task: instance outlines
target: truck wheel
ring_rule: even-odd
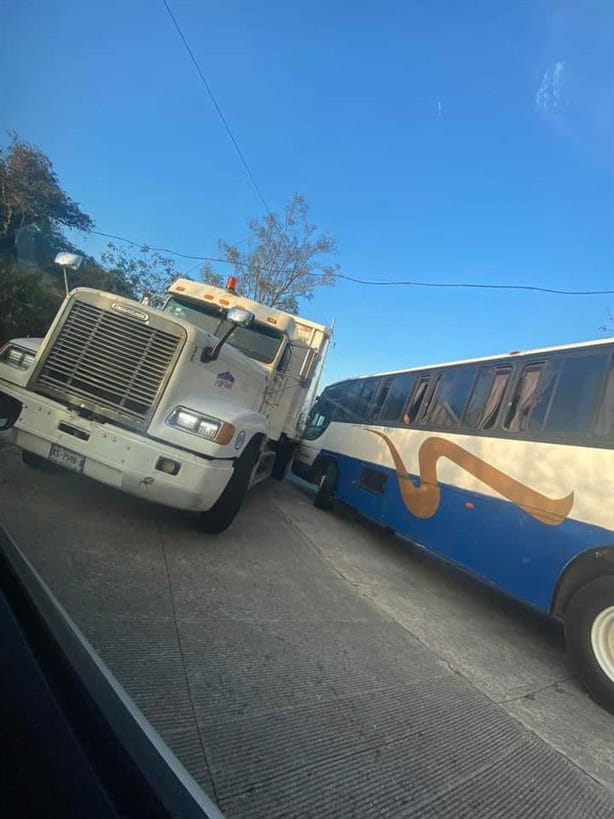
[[[276,456],[273,465],[271,475],[273,479],[280,481],[284,480],[290,462],[294,453],[295,445],[284,437],[279,439]]]
[[[251,475],[259,454],[259,445],[249,445],[237,461],[230,479],[222,494],[213,506],[208,510],[200,514],[199,524],[202,531],[208,534],[219,534],[228,528],[236,516],[241,506],[250,484]]]
[[[335,494],[338,477],[338,470],[336,464],[331,461],[326,466],[324,471],[321,476],[317,492],[313,502],[316,508],[327,511],[332,510],[334,506]]]
[[[580,588],[571,599],[566,615],[565,626],[565,634],[568,653],[575,674],[594,700],[608,711],[614,714],[614,575],[609,575],[597,579]]]

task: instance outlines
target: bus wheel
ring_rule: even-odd
[[[200,530],[208,534],[218,534],[226,530],[234,520],[241,506],[249,488],[252,472],[258,458],[259,452],[259,446],[250,445],[245,450],[236,463],[231,477],[220,497],[210,509],[200,513],[199,522]]]
[[[565,625],[565,634],[568,652],[574,672],[595,701],[607,710],[614,714],[614,575],[609,575],[597,579],[580,588],[572,598],[567,611]]]
[[[321,476],[317,492],[314,501],[314,505],[318,508],[326,511],[330,510],[334,507],[335,493],[338,477],[338,470],[336,464],[332,461],[327,464],[325,469]]]

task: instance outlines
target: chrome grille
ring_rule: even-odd
[[[103,309],[97,305],[80,301],[74,301],[37,375],[33,386],[36,391],[74,403],[139,429],[145,427],[150,418],[164,383],[178,354],[183,337],[183,329],[177,325],[177,335],[138,320]]]

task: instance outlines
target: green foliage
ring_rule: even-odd
[[[214,272],[209,262],[206,262],[202,267],[200,272],[202,281],[207,284],[217,287],[223,287],[224,283],[224,279],[223,276]]]
[[[14,133],[8,150],[0,150],[0,255],[7,257],[15,256],[17,232],[29,224],[36,224],[41,229],[56,233],[62,226],[84,231],[92,230],[94,224],[90,216],[83,212],[61,187],[58,178],[48,157],[39,149],[19,140]]]
[[[62,227],[87,231],[93,227],[93,222],[68,195],[61,187],[50,161],[39,149],[24,142],[13,135],[8,149],[0,151],[0,334],[2,340],[16,336],[39,336],[45,333],[63,298],[62,274],[52,265],[55,254],[61,250],[76,250],[63,236]]]
[[[92,257],[85,257],[84,261],[78,271],[70,271],[68,277],[70,289],[77,287],[88,287],[114,293],[129,298],[136,298],[137,293],[131,282],[126,277],[123,271],[116,268],[108,269],[100,264]]]
[[[63,230],[69,228],[87,232],[93,228],[94,222],[63,189],[48,157],[39,149],[20,140],[13,134],[9,147],[0,151],[0,341],[15,336],[37,336],[45,333],[64,297],[63,273],[53,262],[60,250],[84,254],[65,237]],[[316,287],[333,284],[338,267],[327,263],[327,257],[336,252],[336,244],[332,236],[309,222],[307,205],[303,197],[295,194],[281,217],[272,213],[249,222],[251,233],[247,252],[221,240],[221,251],[237,272],[240,292],[247,297],[293,313],[298,312],[299,299],[311,299]],[[68,272],[69,287],[87,286],[133,298],[161,294],[178,275],[174,260],[145,246],[131,250],[109,242],[99,261],[86,255],[80,270]],[[215,272],[207,262],[201,269],[202,281],[222,287],[226,276]]]
[[[309,222],[309,209],[304,198],[297,194],[287,204],[282,218],[272,212],[259,219],[253,219],[248,223],[251,233],[248,251],[242,251],[236,246],[220,240],[220,250],[237,272],[240,294],[260,302],[296,314],[300,299],[312,300],[316,287],[333,285],[339,266],[326,263],[325,258],[337,252],[336,242],[328,232],[318,232],[317,226]]]
[[[0,344],[14,337],[33,336],[44,336],[63,299],[63,291],[44,281],[40,271],[33,268],[19,269],[14,263],[6,263],[0,258]]]
[[[118,246],[110,242],[101,256],[102,263],[107,269],[108,275],[116,277],[116,281],[126,288],[126,292],[121,294],[136,298],[145,295],[154,295],[163,293],[173,280],[179,275],[176,270],[174,260],[157,252],[152,252],[148,246],[141,247],[138,252]],[[112,292],[121,292],[114,288]]]

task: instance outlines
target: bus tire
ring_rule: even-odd
[[[251,476],[259,455],[259,446],[252,443],[245,450],[236,462],[232,475],[221,495],[213,506],[208,510],[200,513],[199,520],[199,528],[207,534],[220,534],[228,528],[236,516],[242,504],[250,485]]]
[[[336,465],[333,461],[329,461],[326,465],[321,475],[317,492],[314,499],[314,506],[319,509],[326,511],[333,510],[335,499],[335,493],[338,477],[338,470]]]
[[[567,649],[573,671],[593,699],[609,712],[614,713],[614,575],[607,575],[594,580],[583,586],[572,597],[567,610],[565,622],[565,634]]]
[[[287,472],[288,466],[294,454],[295,445],[288,440],[284,435],[279,440],[277,447],[276,456],[273,465],[271,475],[273,479],[280,481],[284,480]]]

